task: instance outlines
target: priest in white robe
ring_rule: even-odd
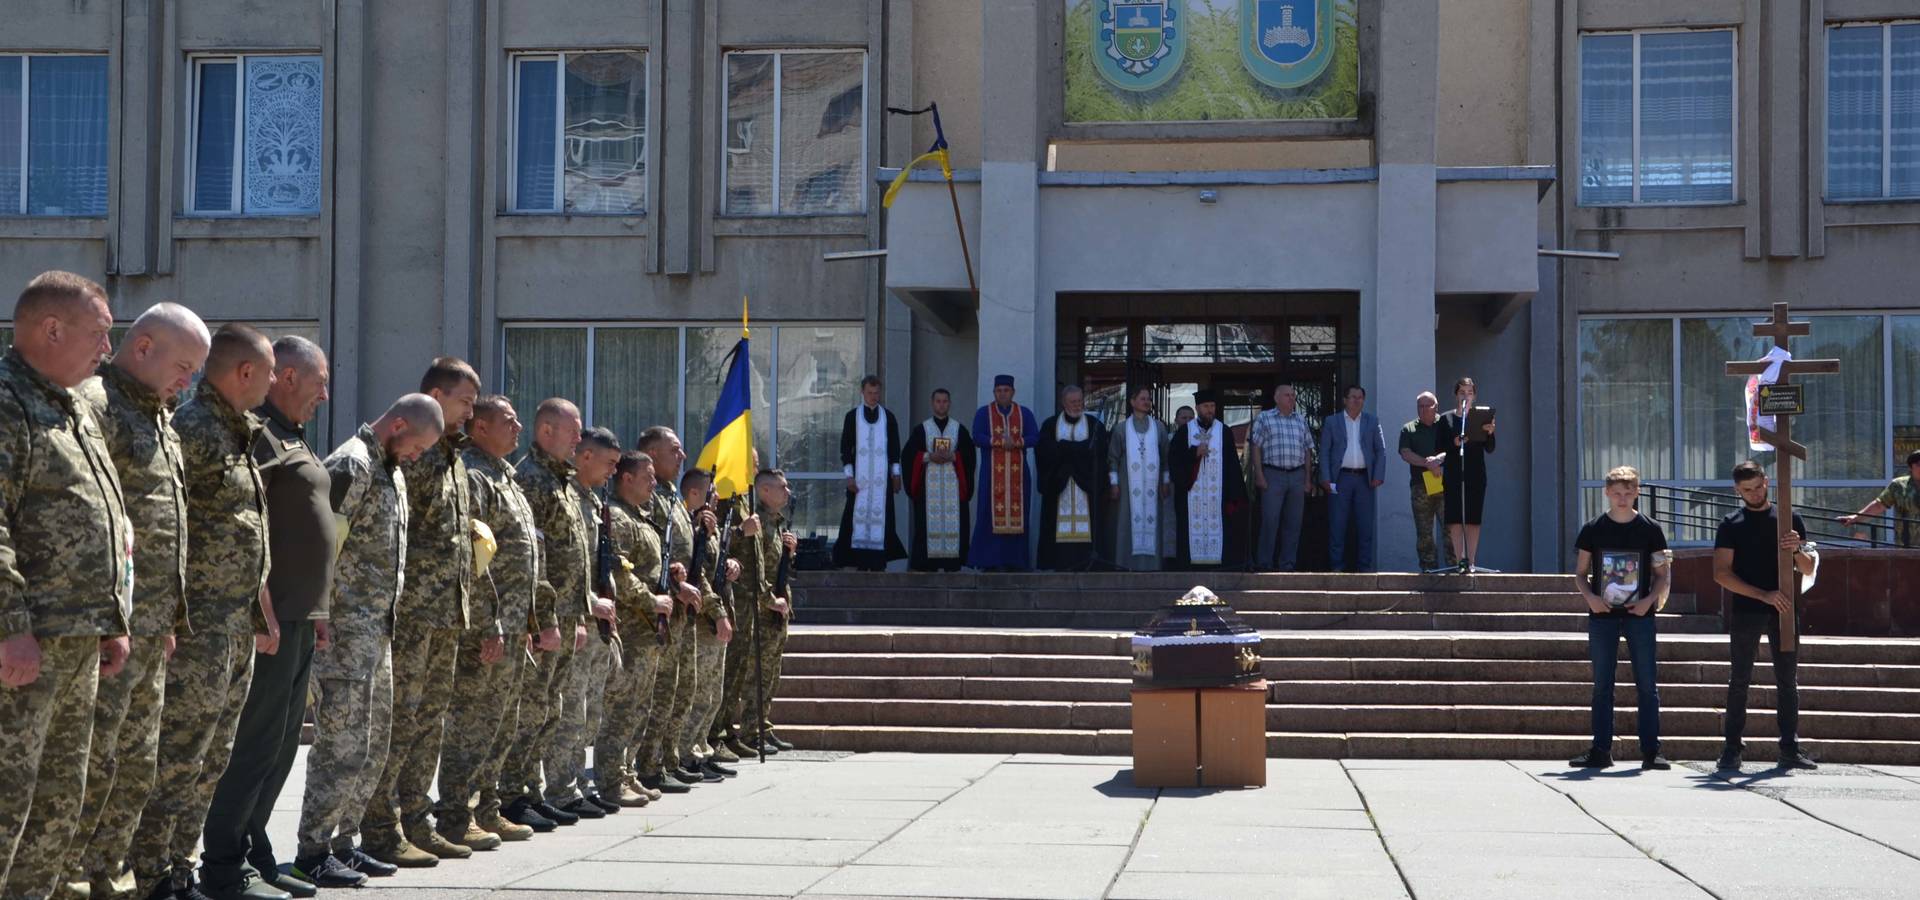
[[[901,467],[913,509],[912,532],[909,550],[909,567],[916,571],[958,571],[967,559],[970,534],[970,504],[976,480],[976,459],[971,434],[963,424],[951,417],[951,396],[944,387],[932,392],[932,416],[914,428],[902,452]]]
[[[1187,570],[1238,566],[1245,560],[1247,496],[1233,432],[1217,416],[1217,392],[1203,389],[1196,394],[1196,418],[1172,438],[1168,455],[1174,486],[1178,562]]]
[[[1113,524],[1113,540],[1109,558],[1121,568],[1136,571],[1153,571],[1161,568],[1165,557],[1172,555],[1164,535],[1171,533],[1169,499],[1171,491],[1170,471],[1165,462],[1170,432],[1153,412],[1153,388],[1138,385],[1129,396],[1130,415],[1111,430],[1108,439],[1109,517]]]
[[[848,489],[839,532],[832,552],[835,566],[883,572],[891,560],[906,558],[906,552],[898,537],[892,498],[901,488],[899,421],[880,402],[882,383],[876,375],[868,375],[861,382],[862,405],[848,412],[843,424],[840,452]]]
[[[1061,412],[1042,423],[1035,455],[1041,507],[1041,522],[1037,558],[1039,569],[1058,571],[1085,571],[1104,560],[1102,536],[1106,533],[1105,496],[1107,457],[1105,425],[1095,416],[1085,411],[1084,392],[1079,386],[1069,386],[1062,391]]]

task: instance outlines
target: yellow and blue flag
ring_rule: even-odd
[[[753,448],[749,340],[745,303],[743,299],[743,335],[730,353],[726,376],[696,466],[714,473],[714,497],[723,500],[747,493],[751,488],[755,474],[752,460]]]
[[[909,116],[931,113],[936,136],[928,151],[915,158],[900,170],[883,195],[882,208],[890,208],[901,188],[906,184],[913,169],[923,162],[937,161],[946,180],[951,184],[952,172],[948,143],[945,138],[936,103],[931,103],[926,107],[916,110],[889,107],[887,112]]]

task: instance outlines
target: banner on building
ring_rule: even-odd
[[[1065,0],[1065,117],[1068,122],[1167,122],[1352,119],[1358,115],[1359,54],[1356,0]]]

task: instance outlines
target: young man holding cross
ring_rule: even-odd
[[[1805,525],[1796,513],[1784,538],[1777,536],[1776,508],[1769,498],[1769,482],[1762,468],[1751,460],[1735,465],[1731,475],[1744,507],[1725,517],[1719,526],[1714,551],[1714,580],[1734,597],[1728,618],[1731,650],[1731,670],[1725,718],[1725,746],[1717,768],[1724,773],[1741,769],[1748,688],[1761,634],[1767,634],[1777,692],[1776,709],[1780,746],[1779,769],[1813,769],[1818,767],[1798,746],[1797,650],[1781,650],[1783,612],[1792,623],[1793,599],[1781,591],[1778,563],[1780,550],[1792,551],[1793,568],[1801,578],[1814,573],[1815,559],[1801,546]]]

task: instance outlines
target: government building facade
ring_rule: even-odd
[[[1598,512],[1600,478],[1622,464],[1661,484],[1730,494],[1729,468],[1745,456],[1741,386],[1720,364],[1763,353],[1748,324],[1781,299],[1814,325],[1794,353],[1843,360],[1843,373],[1811,380],[1794,436],[1814,450],[1796,477],[1803,502],[1850,510],[1865,504],[1920,437],[1920,6],[1908,0],[723,0],[12,0],[0,25],[0,285],[63,267],[103,281],[123,323],[157,300],[319,341],[334,361],[334,394],[314,443],[330,445],[407,389],[433,355],[460,354],[522,408],[560,394],[629,441],[648,423],[675,424],[697,454],[745,303],[751,313],[755,427],[762,461],[791,473],[800,532],[831,534],[841,511],[839,425],[865,372],[883,376],[889,406],[916,423],[937,386],[970,410],[1003,373],[1042,416],[1063,384],[1084,384],[1094,411],[1117,415],[1126,383],[1153,384],[1165,417],[1203,388],[1221,392],[1229,425],[1244,426],[1277,382],[1294,383],[1315,423],[1354,382],[1389,429],[1414,417],[1414,395],[1472,376],[1500,423],[1480,562],[1507,571],[1565,571],[1577,525]],[[1406,479],[1395,463],[1379,504],[1380,568],[1415,567]],[[944,135],[954,172],[922,162],[883,208],[888,183]],[[1682,541],[1712,540],[1707,528],[1679,526]]]

